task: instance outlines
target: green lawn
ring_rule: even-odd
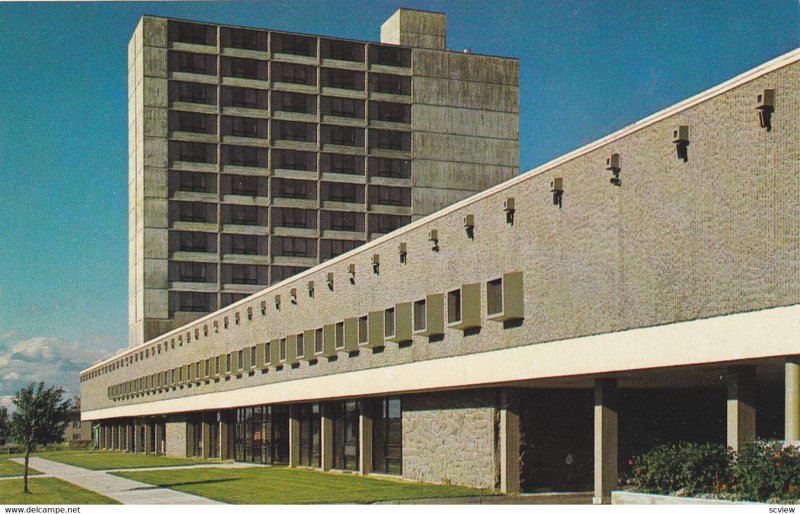
[[[208,468],[192,470],[131,471],[113,473],[127,478],[233,504],[300,504],[323,503],[371,503],[377,501],[473,496],[494,494],[490,491],[443,485],[432,485],[332,473],[326,473],[309,470],[263,467],[246,468]]]
[[[122,453],[103,451],[83,451],[81,452],[49,452],[37,453],[36,456],[62,463],[93,470],[153,467],[192,465],[202,464],[209,462],[196,459],[176,458],[155,455]]]
[[[0,477],[22,476],[24,472],[24,465],[8,460],[11,458],[23,457],[20,455],[15,454],[10,456],[4,455],[0,457]],[[29,468],[29,475],[41,474],[32,468]]]
[[[114,500],[55,478],[38,478],[29,480],[29,486],[30,494],[23,494],[23,479],[0,480],[0,504],[107,504],[118,504]]]

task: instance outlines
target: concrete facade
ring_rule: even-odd
[[[626,423],[627,391],[698,387],[728,392],[720,397],[721,429],[707,437],[736,447],[758,436],[794,437],[800,417],[797,324],[800,309],[800,178],[795,169],[800,156],[800,51],[794,51],[523,175],[448,207],[82,372],[83,417],[108,424],[121,417],[163,415],[179,421],[185,413],[205,411],[233,413],[240,407],[321,402],[324,409],[345,399],[402,398],[402,477],[516,491],[521,481],[521,446],[564,449],[551,459],[587,470],[596,501],[607,502],[618,481]],[[520,431],[518,415],[530,406],[514,400],[518,390],[579,389],[595,394],[587,432],[574,435],[595,449],[590,464],[580,462],[581,444],[534,440]],[[380,419],[362,408],[358,415],[359,470],[370,473],[376,464]],[[765,405],[756,403],[759,389],[785,391],[781,399],[772,393]],[[758,417],[772,405],[784,405],[777,415]],[[766,95],[774,91],[774,105],[758,104]],[[290,443],[289,462],[296,463],[298,449]],[[302,428],[292,423],[292,443]],[[524,472],[547,473],[541,465]],[[682,415],[704,416],[688,409]]]
[[[129,44],[129,346],[135,346],[401,226],[518,174],[519,73],[517,60],[446,51],[444,14],[401,9],[385,24],[381,44],[181,21],[144,16]]]

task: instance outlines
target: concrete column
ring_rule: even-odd
[[[370,408],[371,404],[368,400],[361,400],[359,407],[359,470],[360,474],[365,475],[372,473],[373,461],[373,415]]]
[[[594,389],[594,491],[593,504],[610,503],[612,490],[617,487],[618,481],[618,398],[617,381],[613,379],[596,379]]]
[[[499,411],[500,489],[504,494],[520,492],[520,455],[521,445],[519,413],[519,403],[513,390],[504,390],[501,394],[501,403]]]
[[[210,424],[205,415],[203,415],[201,432],[202,458],[206,459],[210,458]]]
[[[235,427],[235,410],[230,411],[221,411],[219,431],[220,443],[219,452],[220,450],[220,459],[225,460],[233,459],[235,458],[233,446],[235,442],[231,436],[231,432]]]
[[[800,441],[800,357],[797,356],[786,359],[785,366],[785,441]]]
[[[297,416],[297,406],[293,405],[290,405],[289,422],[289,467],[297,467],[300,463],[300,424],[299,419]]]
[[[755,379],[755,366],[732,366],[728,368],[727,379],[727,445],[737,452],[744,443],[755,441],[756,432]]]
[[[154,452],[157,454],[162,454],[165,452],[165,448],[163,446],[162,441],[164,437],[162,424],[156,420],[154,429],[155,431],[155,448]]]
[[[147,420],[145,423],[145,443],[144,447],[146,453],[150,454],[155,453],[155,449],[152,441],[154,428],[152,420]]]
[[[121,449],[120,448],[119,443],[119,433],[120,429],[119,425],[115,423],[112,429],[112,449],[117,450]]]
[[[325,471],[332,469],[333,465],[333,419],[331,416],[330,405],[326,403],[321,403],[321,430],[320,428],[321,469]]]
[[[108,449],[108,439],[107,435],[108,431],[108,426],[101,424],[99,433],[100,441],[100,449],[104,450]]]

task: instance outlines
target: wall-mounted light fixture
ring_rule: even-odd
[[[401,263],[405,264],[407,260],[407,246],[405,242],[400,242],[398,248],[399,258]]]
[[[309,281],[307,285],[308,295],[309,297],[313,298],[314,296],[315,286],[314,281]]]
[[[768,131],[771,131],[771,118],[774,111],[774,89],[765,89],[762,93],[757,96],[756,108],[759,112],[759,118],[760,126]]]
[[[463,221],[465,230],[468,238],[470,239],[474,239],[474,227],[475,229],[474,214],[466,214]]]
[[[557,205],[561,209],[562,203],[563,191],[563,179],[560,177],[555,177],[551,182],[550,191],[552,194],[553,201],[553,205]]]
[[[429,240],[432,244],[432,250],[438,252],[439,250],[439,240],[438,231],[437,229],[433,229],[429,231]]]
[[[503,209],[505,213],[506,217],[506,222],[512,225],[514,224],[515,212],[515,201],[514,197],[508,197],[504,202],[504,207]]]
[[[291,288],[290,291],[290,300],[292,304],[297,304],[297,289],[295,288]]]
[[[329,289],[329,290],[333,291],[334,289],[334,275],[332,272],[328,272],[330,273],[327,273],[326,283]]]
[[[380,258],[379,254],[374,254],[372,257],[372,265],[373,273],[375,274],[379,274],[380,268]]]
[[[281,297],[279,294],[274,296],[274,300],[275,308],[279,310],[281,305]]]
[[[617,186],[621,186],[621,180],[619,177],[621,169],[620,166],[620,157],[618,153],[613,153],[606,161],[606,170],[611,171],[613,176],[610,180],[610,184]]]
[[[688,125],[681,125],[673,130],[673,142],[675,145],[678,158],[686,162],[688,161],[689,130]]]
[[[355,283],[355,273],[356,273],[355,269],[355,265],[356,264],[352,263],[348,265],[348,271],[350,283],[353,284]]]

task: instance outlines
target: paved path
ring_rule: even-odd
[[[113,499],[123,504],[135,504],[142,505],[147,504],[212,505],[219,505],[221,502],[169,489],[159,487],[112,475],[105,471],[99,471],[89,470],[48,460],[40,457],[30,457],[30,466],[50,477],[54,477],[84,488]],[[14,461],[20,461],[23,459],[10,459]]]

